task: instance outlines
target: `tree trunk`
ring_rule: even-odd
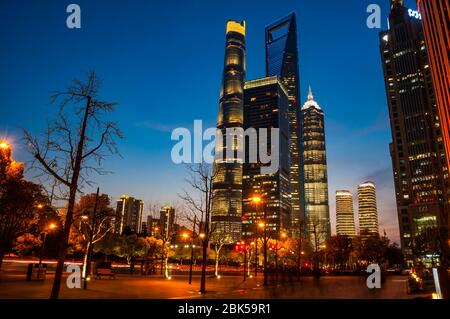
[[[83,159],[83,151],[85,140],[86,129],[87,125],[91,100],[90,96],[87,99],[79,142],[77,146],[77,150],[70,187],[70,191],[67,211],[65,221],[63,234],[59,249],[57,265],[50,298],[56,300],[59,296],[62,275],[64,268],[65,257],[67,252],[68,243],[71,227],[73,220],[73,213],[78,187],[78,181],[81,169],[81,163]]]
[[[200,293],[205,293],[206,291],[206,274],[207,256],[207,249],[208,241],[209,240],[205,239],[203,241],[203,249],[202,253],[203,253],[202,267],[201,280]]]
[[[3,259],[4,259],[5,252],[2,248],[2,250],[0,250],[0,272],[2,268]]]
[[[167,253],[164,260],[165,274],[165,278],[167,279],[169,278],[168,267],[169,269],[168,264],[168,255]]]
[[[88,256],[89,252],[90,244],[89,241],[87,244],[86,251],[83,258],[83,265],[82,274],[82,278],[86,278],[88,274],[87,273]]]
[[[219,253],[221,252],[216,250],[215,263],[215,277],[218,277],[219,265]]]

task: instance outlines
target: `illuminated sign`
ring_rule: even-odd
[[[414,18],[417,19],[422,20],[422,17],[420,12],[418,11],[414,11],[416,10],[409,9],[408,12],[409,16]]]

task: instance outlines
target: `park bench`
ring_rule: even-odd
[[[98,268],[96,272],[96,279],[102,278],[100,277],[102,276],[106,276],[111,277],[115,279],[115,275],[112,271],[112,269],[108,268]]]

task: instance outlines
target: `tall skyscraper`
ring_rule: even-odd
[[[337,190],[336,193],[336,231],[337,235],[352,237],[356,237],[355,221],[354,217],[353,200],[353,196],[351,192],[347,190]]]
[[[376,192],[375,183],[368,181],[363,183],[358,186],[358,200],[359,222],[359,230],[361,236],[366,237],[375,235],[379,235],[378,215],[377,211]]]
[[[131,232],[138,233],[142,232],[141,231],[143,210],[144,204],[143,200],[136,199],[127,195],[123,195],[117,202],[116,210],[115,225],[115,233],[120,234],[127,230]]]
[[[291,216],[292,224],[291,233],[294,238],[299,238],[301,232],[304,232],[303,228],[305,220],[303,184],[302,163],[302,156],[300,140],[300,83],[298,61],[297,34],[296,16],[294,12],[266,27],[265,32],[266,54],[266,77],[278,76],[288,93],[289,102],[290,144],[290,160]]]
[[[238,158],[236,141],[234,138],[232,145],[227,145],[226,140],[226,129],[243,128],[243,96],[246,66],[245,27],[245,22],[227,21],[225,56],[222,87],[220,96],[219,109],[217,128],[222,131],[224,137],[224,141],[219,141],[216,145],[216,155],[220,147],[226,157],[227,149],[231,149],[234,154],[233,158],[216,158],[214,166],[213,196],[211,218],[211,222],[217,233],[229,239],[230,243],[240,241],[241,235],[242,201],[242,172],[243,166],[242,159]]]
[[[301,133],[304,167],[305,208],[307,223],[307,229],[311,242],[314,246],[317,242],[321,246],[331,235],[331,228],[329,212],[328,193],[327,164],[326,156],[325,135],[324,113],[314,98],[310,87],[307,101],[306,101],[301,110],[302,114]]]
[[[247,140],[243,176],[243,213],[242,230],[244,238],[255,238],[258,222],[264,218],[263,207],[256,206],[251,199],[256,195],[263,199],[266,210],[268,227],[272,237],[289,230],[290,221],[289,154],[289,136],[288,93],[275,75],[274,76],[245,82],[244,91],[244,116],[245,130],[253,128],[258,132],[257,140]],[[267,129],[266,142],[269,151],[272,155],[270,128],[279,128],[278,148],[279,158],[279,170],[273,174],[262,174],[260,163],[250,163],[249,154],[250,146],[256,147],[261,136],[259,128]]]
[[[450,167],[450,0],[442,0],[438,1],[430,0],[418,0],[418,6],[420,10],[423,21],[424,35],[429,57],[435,91],[436,100],[439,112],[442,134],[446,151],[447,167]]]
[[[441,125],[432,80],[432,74],[423,32],[420,16],[403,6],[401,1],[393,1],[389,18],[390,24],[390,29],[380,33],[380,46],[386,89],[392,135],[392,141],[390,148],[393,166],[401,244],[407,263],[412,264],[414,259],[413,248],[415,237],[428,227],[432,227],[443,221],[441,217],[449,215],[445,211],[445,204],[448,200],[448,173],[442,135]]]

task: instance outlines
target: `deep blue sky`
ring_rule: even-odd
[[[376,182],[381,229],[385,229],[392,239],[398,240],[391,164],[388,149],[390,133],[384,86],[378,48],[378,31],[366,28],[367,4],[378,3],[382,7],[384,29],[389,7],[389,0],[321,0],[286,0],[268,1],[254,0],[84,1],[73,1],[5,1],[0,2],[0,98],[1,104],[0,135],[13,140],[17,160],[27,160],[26,150],[20,143],[20,126],[39,133],[45,126],[45,121],[54,114],[55,106],[50,104],[50,91],[66,87],[73,78],[82,76],[84,72],[93,69],[105,80],[100,97],[120,104],[114,115],[126,137],[119,144],[122,157],[109,159],[104,167],[116,173],[96,179],[101,190],[116,198],[125,192],[147,201],[172,203],[184,186],[185,169],[170,162],[170,151],[174,143],[170,139],[171,128],[191,126],[194,119],[201,119],[210,126],[215,123],[223,62],[226,20],[247,20],[247,80],[264,76],[264,27],[274,20],[292,11],[297,12],[302,98],[304,102],[310,83],[316,99],[326,113],[330,206],[333,226],[335,222],[334,192],[338,189],[348,189],[356,193],[357,184],[371,178]],[[80,4],[82,13],[82,29],[67,30],[65,7],[71,3]]]

